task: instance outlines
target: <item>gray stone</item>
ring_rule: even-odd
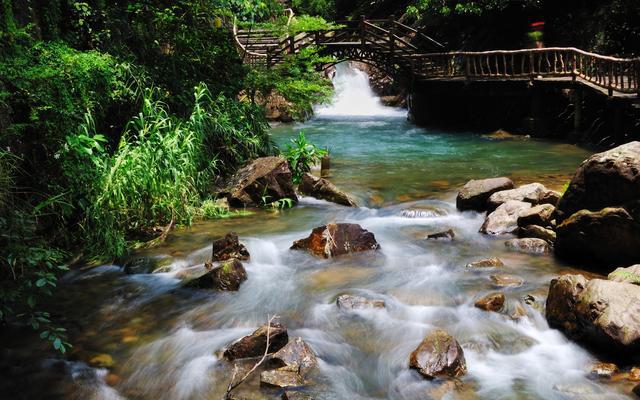
[[[493,235],[499,235],[514,233],[518,228],[517,222],[520,215],[532,206],[530,203],[512,200],[510,200],[499,206],[493,213],[488,214],[480,230],[483,233]]]
[[[483,211],[487,210],[487,200],[493,193],[514,188],[513,182],[509,178],[503,177],[498,178],[494,178],[478,180],[472,180],[465,184],[458,194],[456,201],[457,208],[462,211],[468,210]]]

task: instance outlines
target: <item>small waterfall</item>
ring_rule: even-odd
[[[369,76],[363,71],[353,68],[347,63],[341,63],[336,66],[336,73],[333,79],[335,90],[334,98],[331,104],[317,107],[315,113],[317,117],[346,117],[350,116],[361,117],[381,116],[386,117],[405,117],[407,113],[405,109],[384,106],[369,85]]]

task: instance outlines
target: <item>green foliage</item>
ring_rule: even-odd
[[[303,132],[300,132],[298,138],[291,139],[291,144],[288,145],[285,154],[285,156],[290,165],[292,170],[294,183],[300,183],[304,174],[310,171],[312,165],[318,163],[322,158],[328,154],[328,150],[321,149],[309,142],[307,140]]]
[[[295,11],[300,14],[305,14],[323,17],[323,18],[332,19],[335,15],[335,11],[336,9],[334,0],[293,0],[292,5]]]
[[[293,18],[289,26],[288,31],[289,34],[294,35],[301,32],[310,32],[327,30],[336,29],[342,26],[341,25],[329,22],[327,22],[324,18],[315,16],[301,15]]]
[[[210,218],[224,213],[207,202],[201,208],[201,199],[207,192],[217,174],[229,172],[248,159],[272,153],[274,149],[266,130],[267,126],[253,106],[229,100],[222,96],[213,99],[206,85],[202,84],[195,88],[195,105],[189,119],[183,120],[171,114],[153,91],[148,91],[144,98],[141,112],[130,121],[114,155],[105,154],[101,145],[102,137],[94,132],[90,117],[76,135],[69,136],[63,157],[69,162],[65,172],[70,178],[79,177],[73,192],[81,207],[86,215],[84,227],[92,252],[112,256],[120,256],[126,251],[128,235],[159,224],[175,223],[189,224],[199,216]]]

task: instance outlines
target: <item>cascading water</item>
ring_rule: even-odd
[[[89,363],[98,353],[108,353],[113,362],[108,370],[74,363],[66,380],[56,376],[55,382],[68,382],[62,398],[168,400],[221,399],[234,369],[219,355],[222,348],[266,321],[268,315],[277,314],[288,327],[290,338],[301,336],[316,352],[320,363],[307,392],[318,400],[458,398],[439,381],[426,381],[408,368],[408,356],[431,328],[444,328],[457,338],[464,350],[468,368],[459,395],[466,399],[624,399],[617,386],[588,380],[587,366],[594,357],[548,326],[540,310],[549,281],[563,267],[551,257],[509,253],[501,241],[477,233],[484,216],[474,212],[459,213],[455,207],[455,192],[467,179],[507,174],[520,181],[544,180],[550,187],[561,186],[588,152],[575,147],[539,141],[491,142],[473,134],[432,132],[419,129],[402,119],[406,111],[381,106],[372,95],[364,73],[338,65],[336,102],[318,109],[318,117],[302,125],[284,126],[273,133],[281,146],[303,129],[311,141],[332,151],[331,181],[357,198],[362,207],[352,209],[314,199],[285,212],[258,211],[251,216],[199,223],[190,229],[175,232],[164,246],[145,254],[162,262],[161,274],[124,275],[116,265],[69,274],[61,291],[69,300],[60,306],[67,318],[82,327],[74,334],[74,358]],[[246,264],[248,279],[237,292],[212,292],[180,287],[180,278],[203,265],[211,250],[210,239],[235,230],[252,255]],[[374,233],[382,249],[377,253],[324,260],[289,248],[294,240],[307,236],[313,227],[334,221],[357,223]],[[386,308],[345,312],[335,307],[336,296],[347,293],[386,301]],[[508,297],[502,313],[489,313],[473,307],[475,298],[498,289]],[[239,398],[278,399],[281,392],[259,388],[258,373],[236,390]],[[500,270],[472,271],[465,267],[469,261],[498,256],[506,263]],[[488,277],[495,273],[519,275],[526,282],[519,287],[495,288]],[[425,241],[426,234],[451,229],[457,233],[454,241]],[[527,294],[537,299],[533,307],[520,300]],[[43,385],[30,385],[41,393]]]
[[[406,110],[392,107],[387,107],[382,105],[379,98],[375,95],[369,83],[369,76],[364,72],[352,67],[348,63],[344,62],[336,65],[336,72],[333,78],[333,83],[335,90],[335,94],[331,104],[316,107],[315,113],[318,118],[345,117],[403,117],[407,114]]]

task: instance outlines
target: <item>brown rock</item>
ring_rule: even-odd
[[[614,356],[622,359],[633,358],[640,346],[640,287],[635,285],[598,279],[588,280],[581,275],[563,275],[551,281],[546,307],[546,317],[550,326],[560,329],[572,338],[591,344],[600,351],[609,352]]]
[[[306,394],[300,392],[292,391],[286,391],[281,395],[281,400],[312,400],[314,399],[310,396]]]
[[[541,239],[545,241],[550,244],[555,243],[556,238],[556,234],[554,230],[544,228],[544,227],[536,225],[529,225],[522,227],[518,230],[518,236],[521,238],[530,238]]]
[[[306,250],[315,255],[321,257],[328,258],[355,252],[360,252],[372,250],[378,250],[380,246],[375,239],[374,234],[364,229],[359,225],[355,224],[341,223],[337,224],[333,223],[313,229],[309,237],[295,241],[290,249],[299,249]]]
[[[483,211],[487,210],[487,200],[493,193],[514,188],[514,183],[508,178],[502,177],[500,178],[494,178],[479,180],[472,180],[465,184],[458,194],[456,201],[457,208],[462,211],[468,210]]]
[[[274,353],[269,361],[269,365],[279,368],[287,367],[285,369],[297,371],[303,378],[311,369],[317,367],[317,359],[313,351],[300,337],[296,337],[286,345],[275,353]]]
[[[525,202],[510,200],[502,204],[487,216],[479,232],[492,235],[499,235],[514,233],[518,228],[517,222],[520,215],[532,206],[530,204]]]
[[[630,284],[640,285],[640,264],[625,268],[618,268],[612,272],[608,275],[607,279],[612,281],[619,282],[632,283]]]
[[[337,306],[342,309],[347,309],[351,310],[356,309],[381,308],[385,308],[385,302],[381,300],[370,300],[360,296],[344,295],[340,295],[336,301]]]
[[[302,176],[302,181],[298,187],[300,193],[320,199],[351,207],[357,207],[356,202],[347,194],[339,189],[329,181],[323,178],[319,178],[307,173]]]
[[[488,208],[489,210],[493,210],[497,208],[501,205],[509,201],[516,201],[529,203],[533,205],[537,205],[540,204],[541,200],[549,191],[545,186],[539,183],[530,183],[532,184],[523,185],[515,189],[500,191],[495,193],[490,196],[487,202]]]
[[[282,388],[297,387],[304,386],[305,382],[303,378],[299,375],[297,371],[290,370],[284,369],[278,369],[274,370],[268,371],[263,371],[260,375],[260,381],[261,385],[272,387]]]
[[[500,259],[496,257],[492,257],[492,258],[485,259],[473,262],[470,263],[465,266],[468,268],[499,268],[504,266],[504,263]]]
[[[267,333],[267,325],[263,325],[252,333],[240,339],[233,343],[225,350],[223,354],[226,359],[230,361],[238,359],[262,356],[265,352]],[[288,333],[286,327],[278,323],[272,322],[270,326],[269,335],[269,353],[276,352],[285,346],[288,341]]]
[[[559,192],[551,190],[548,191],[548,192],[543,195],[540,199],[540,204],[548,204],[553,205],[555,208],[562,196],[563,195]]]
[[[590,375],[601,378],[611,378],[619,370],[616,364],[610,363],[598,362],[594,362],[590,368]]]
[[[637,385],[633,387],[635,388],[632,389],[632,393],[636,395],[636,397],[640,398],[640,384]]]
[[[427,239],[430,240],[445,240],[449,241],[454,239],[456,235],[455,236],[455,232],[451,229],[449,229],[449,230],[441,232],[434,233],[427,235]]]
[[[518,221],[518,227],[524,227],[530,225],[549,226],[554,217],[555,209],[554,205],[548,204],[540,204],[525,211],[519,216]]]
[[[485,311],[490,311],[499,312],[503,307],[505,302],[505,298],[504,294],[500,293],[491,293],[479,299],[474,303],[475,307],[479,308]]]
[[[596,212],[581,210],[574,214],[559,225],[556,230],[557,237],[555,245],[556,253],[561,257],[593,265],[626,266],[640,262],[640,223],[634,220],[624,208],[606,208]]]
[[[634,141],[602,153],[595,154],[581,164],[558,205],[558,210],[561,221],[579,211],[584,209],[592,211],[596,211],[609,207],[621,207],[636,201],[640,198],[640,142]]]
[[[252,161],[235,173],[227,182],[224,189],[219,194],[225,196],[232,207],[252,207],[267,204],[286,198],[291,199],[295,204],[298,200],[293,186],[292,174],[287,161],[281,157],[263,157]]]
[[[223,261],[218,267],[206,271],[201,275],[187,280],[184,284],[185,287],[191,287],[203,289],[215,289],[225,291],[238,291],[242,282],[247,281],[247,275],[244,267],[241,262],[235,259]]]
[[[519,239],[512,239],[505,242],[505,246],[509,249],[525,253],[540,254],[548,253],[551,249],[547,241],[542,239],[534,238],[523,238]]]
[[[423,376],[428,379],[433,379],[439,377],[458,377],[466,374],[466,363],[462,348],[454,338],[445,331],[437,329],[430,332],[427,335],[415,350],[411,353],[409,362],[410,368],[417,370]]]
[[[234,232],[227,233],[223,238],[213,240],[212,261],[221,261],[228,260],[233,258],[244,261],[250,258],[249,252],[243,244],[239,243],[238,235]]]
[[[513,275],[503,274],[495,274],[490,276],[490,278],[494,285],[500,287],[516,287],[524,285],[524,280],[521,278]]]

